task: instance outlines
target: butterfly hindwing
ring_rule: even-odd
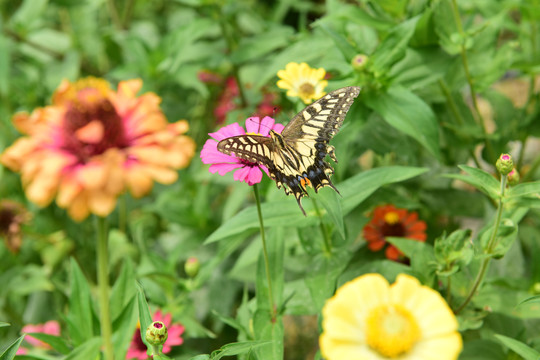
[[[333,91],[305,108],[293,117],[280,134],[270,130],[270,137],[255,135],[244,135],[227,138],[218,143],[218,150],[226,154],[232,155],[249,162],[266,166],[271,178],[276,181],[278,188],[284,187],[286,194],[294,194],[300,208],[305,215],[300,199],[307,194],[306,186],[312,186],[317,193],[321,187],[329,186],[339,193],[332,183],[329,176],[333,174],[333,169],[325,160],[327,154],[332,159],[337,162],[334,152],[334,147],[327,144],[339,129],[350,107],[360,92],[360,87],[347,87]]]

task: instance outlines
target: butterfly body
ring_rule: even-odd
[[[245,135],[235,136],[221,140],[218,144],[218,150],[223,153],[235,156],[246,161],[266,166],[269,174],[279,188],[283,187],[287,195],[293,193],[304,215],[306,214],[301,205],[301,198],[307,195],[306,186],[312,186],[317,193],[321,187],[329,186],[339,193],[329,178],[333,173],[333,169],[325,160],[327,154],[333,161],[337,162],[334,152],[334,147],[328,144],[330,140],[339,129],[350,107],[360,91],[360,87],[347,87],[331,92],[296,114],[280,134],[272,130],[269,137],[258,135]]]

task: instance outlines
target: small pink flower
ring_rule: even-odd
[[[201,159],[204,164],[211,164],[209,170],[212,174],[217,172],[222,176],[228,172],[238,169],[234,174],[234,180],[246,182],[251,186],[262,181],[262,174],[261,169],[268,173],[267,167],[252,163],[234,156],[223,154],[217,149],[217,145],[222,139],[240,135],[245,135],[246,131],[238,123],[234,123],[218,130],[217,132],[208,134],[213,138],[206,141],[201,152]],[[266,116],[262,120],[258,117],[250,117],[245,121],[247,133],[260,135],[269,137],[270,129],[280,133],[284,127],[282,124],[276,124],[273,118]]]
[[[181,336],[185,330],[184,326],[177,324],[171,325],[172,315],[170,314],[163,315],[159,309],[154,314],[153,321],[162,321],[167,328],[168,337],[162,348],[162,352],[165,354],[170,352],[172,347],[181,345],[184,341]],[[143,342],[140,335],[140,327],[138,326],[133,336],[130,346],[126,355],[126,359],[130,359],[144,360],[148,358],[146,345]]]
[[[24,326],[21,331],[23,333],[42,333],[50,335],[59,336],[60,334],[60,326],[58,322],[54,320],[52,320],[42,324],[29,324]],[[34,347],[38,348],[47,349],[51,349],[50,345],[47,344],[27,334],[25,337],[26,342],[27,342]],[[22,355],[27,353],[27,349],[22,347],[17,350],[17,355]]]

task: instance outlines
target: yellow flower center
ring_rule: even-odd
[[[387,224],[392,225],[393,225],[399,222],[399,215],[395,212],[389,212],[384,215],[384,220]]]
[[[299,88],[299,97],[303,99],[307,99],[312,98],[315,92],[315,87],[310,83],[303,83]]]
[[[381,305],[371,311],[366,321],[366,330],[367,344],[381,355],[388,358],[395,358],[411,350],[420,336],[420,330],[412,314],[405,308],[399,305]]]

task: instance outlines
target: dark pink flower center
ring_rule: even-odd
[[[132,343],[131,347],[133,350],[133,348],[137,350],[138,351],[146,352],[147,348],[143,341],[142,340],[141,335],[139,329],[136,330],[132,339]]]
[[[79,91],[79,101],[70,101],[65,104],[66,108],[62,126],[62,149],[78,157],[80,163],[85,163],[94,156],[99,155],[111,148],[126,148],[129,144],[126,138],[122,120],[109,100],[102,96],[87,96],[82,100],[83,92],[91,92],[95,89],[85,89]]]
[[[163,324],[159,322],[154,322],[153,325],[155,328],[160,329],[163,327]]]

